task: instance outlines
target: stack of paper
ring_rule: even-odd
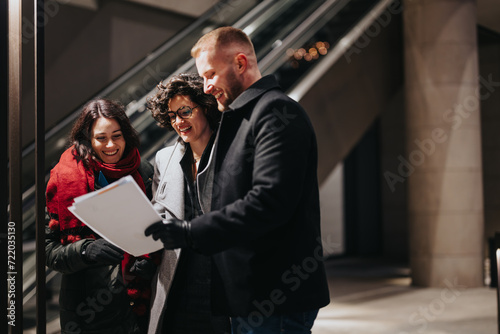
[[[144,235],[145,229],[153,223],[162,220],[160,216],[154,209],[151,203],[132,177],[129,175],[97,191],[75,198],[72,206],[68,208],[75,216],[106,240],[134,256],[139,256],[159,250],[163,247],[162,243]]]

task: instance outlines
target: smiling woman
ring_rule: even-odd
[[[150,199],[153,169],[147,161],[141,161],[138,150],[139,142],[138,135],[132,127],[123,107],[117,103],[103,98],[88,103],[74,124],[71,135],[71,146],[62,154],[58,164],[52,169],[46,192],[47,198],[47,210],[49,218],[46,230],[46,263],[49,268],[63,273],[60,295],[60,311],[61,333],[97,333],[134,334],[145,333],[147,325],[151,279],[156,269],[160,254],[153,254],[137,258],[130,255],[101,238],[98,234],[80,221],[67,209],[72,203],[74,198],[103,187],[124,176],[130,175]],[[90,303],[97,300],[97,304]]]
[[[91,132],[91,139],[92,147],[97,157],[102,161],[106,163],[117,163],[122,158],[126,143],[119,124],[115,119],[111,119],[100,117],[94,123]]]
[[[178,74],[165,84],[161,83],[157,86],[158,92],[148,100],[148,108],[159,125],[177,133],[180,137],[174,145],[163,148],[156,154],[153,184],[154,197],[152,202],[155,209],[165,218],[191,219],[207,212],[209,207],[205,194],[211,194],[210,173],[215,136],[221,114],[218,110],[216,97],[203,93],[203,79],[195,74]],[[211,258],[189,249],[183,249],[180,253],[169,250],[164,251],[156,279],[152,305],[149,333],[192,334],[221,334],[230,332],[229,317],[212,315],[211,304],[217,300],[211,297],[210,286]]]
[[[189,96],[183,95],[177,95],[169,100],[169,109],[178,111],[168,113],[173,127],[176,132],[185,143],[189,143],[193,152],[195,160],[199,160],[212,134],[212,130],[207,120],[202,106],[196,106]],[[177,117],[171,117],[172,113]]]
[[[114,101],[103,99],[99,99],[90,102],[85,106],[80,116],[74,124],[71,134],[71,141],[74,146],[74,152],[75,158],[83,163],[88,168],[93,161],[107,163],[116,163],[128,155],[133,151],[137,150],[140,144],[139,138],[136,132],[133,128],[128,118],[122,105]],[[106,157],[113,157],[109,159]]]

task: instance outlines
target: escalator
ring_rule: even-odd
[[[141,141],[141,156],[151,160],[159,149],[175,139],[175,133],[159,128],[146,109],[147,97],[154,93],[156,82],[145,82],[144,78],[152,71],[163,74],[164,80],[169,78],[171,74],[196,71],[194,60],[190,58],[190,48],[204,33],[219,26],[230,25],[240,28],[247,33],[253,42],[262,74],[274,74],[285,91],[299,101],[308,94],[309,90],[323,78],[324,73],[331,67],[347,48],[355,42],[367,27],[372,22],[394,1],[390,0],[267,0],[256,2],[243,2],[239,0],[221,2],[186,29],[170,40],[103,91],[96,95],[117,99],[126,105],[128,114],[135,129],[139,132]],[[23,296],[25,308],[25,321],[24,328],[28,329],[34,327],[33,308],[35,290],[35,261],[33,249],[35,231],[34,200],[34,180],[29,179],[35,173],[31,169],[23,172],[25,182],[23,200],[23,234],[25,243],[23,289]],[[66,146],[66,139],[73,122],[81,110],[76,110],[46,134],[46,168],[47,174]],[[49,289],[49,296],[57,293],[59,274],[47,269],[48,288],[54,287],[53,291]],[[23,162],[33,160],[33,147],[28,147],[23,153]],[[48,315],[48,322],[57,322],[57,306],[52,312],[49,304]],[[32,165],[23,163],[24,167]]]

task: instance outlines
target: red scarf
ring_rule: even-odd
[[[82,239],[96,239],[96,235],[88,228],[69,211],[68,207],[72,205],[75,198],[95,190],[95,173],[101,171],[108,178],[117,179],[130,174],[145,193],[146,191],[143,179],[138,171],[141,161],[137,147],[130,151],[128,155],[115,164],[107,164],[94,160],[90,161],[91,168],[86,168],[81,161],[77,161],[73,152],[74,145],[63,153],[58,164],[52,169],[46,192],[47,207],[50,217],[49,228],[53,230],[59,229],[61,233],[61,244],[63,245],[75,242]],[[132,255],[125,253],[122,263],[122,272],[129,296],[137,301],[134,304],[134,311],[141,316],[146,312],[151,292],[149,286],[151,282],[142,280],[129,271],[135,260]],[[154,262],[159,262],[155,255]]]
[[[135,148],[124,158],[115,164],[109,164],[94,160],[95,168],[97,172],[102,171],[105,177],[112,179],[118,179],[124,176],[131,175],[145,194],[146,191],[145,186],[142,178],[138,170],[141,162],[138,150],[139,149]]]

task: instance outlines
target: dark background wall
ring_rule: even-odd
[[[322,183],[339,161],[344,161],[344,200],[345,248],[347,255],[380,256],[406,261],[408,254],[408,225],[406,214],[405,186],[400,187],[397,192],[391,192],[387,186],[383,174],[398,162],[397,156],[404,153],[404,123],[402,25],[401,17],[397,15],[392,17],[391,23],[382,29],[377,36],[365,38],[359,45],[366,45],[357,52],[347,52],[347,56],[342,57],[329,69],[300,102],[308,112],[314,125],[318,141],[319,159],[318,177]]]

